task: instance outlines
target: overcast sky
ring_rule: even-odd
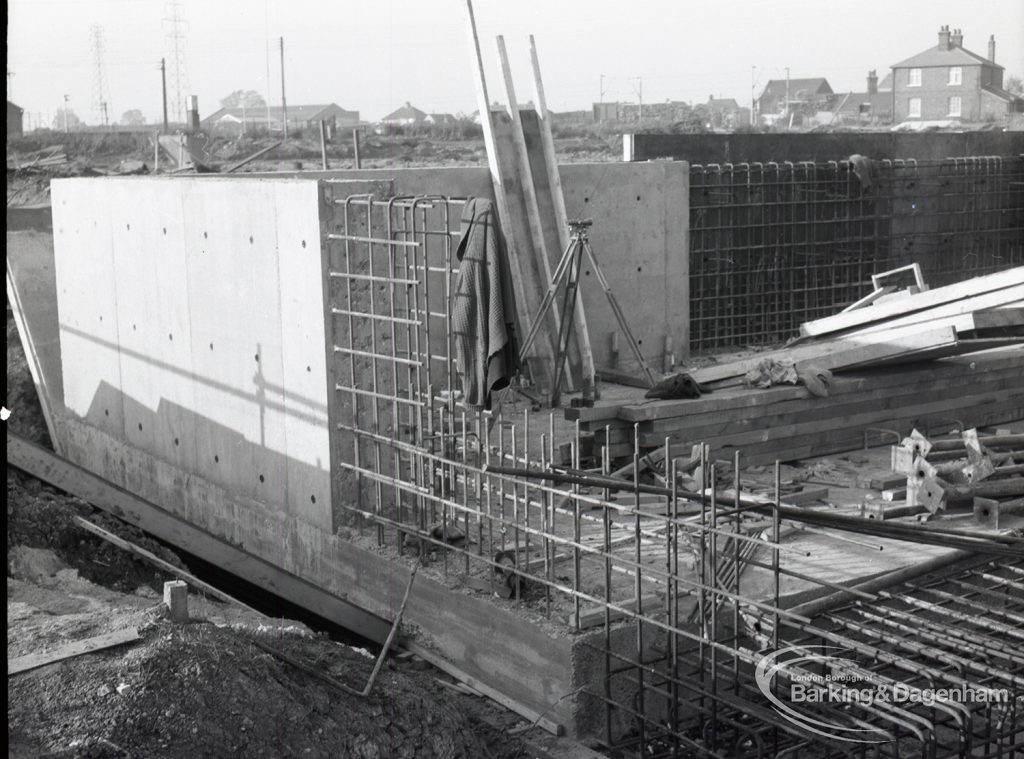
[[[528,53],[528,34],[536,36],[549,106],[556,111],[584,109],[600,98],[603,73],[604,100],[637,100],[640,77],[644,102],[732,97],[749,106],[752,74],[758,94],[769,79],[812,77],[826,77],[835,91],[864,91],[867,70],[876,68],[882,78],[890,65],[936,44],[940,25],[963,29],[965,48],[986,56],[989,34],[997,36],[997,60],[1011,75],[1024,76],[1024,0],[744,0],[619,0],[476,0],[475,7],[492,100],[503,99],[495,65],[494,36],[503,33],[512,59],[521,101],[532,93]],[[256,89],[280,104],[279,36],[284,36],[288,103],[296,104],[335,102],[373,121],[408,101],[428,112],[471,112],[477,108],[467,39],[466,0],[179,0],[187,23],[184,51],[190,94],[198,94],[201,115],[210,114],[233,89]],[[99,25],[105,34],[105,62],[112,118],[137,107],[153,122],[160,115],[159,58],[173,62],[166,35],[169,3],[164,0],[9,0],[8,97],[26,109],[33,126],[36,113],[53,115],[67,93],[72,110],[89,123],[99,122],[92,109],[95,60],[90,42],[92,26]]]

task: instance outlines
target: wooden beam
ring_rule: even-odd
[[[509,262],[518,304],[518,321],[524,335],[528,333],[539,310],[541,295],[548,287],[541,284],[529,256],[523,254],[529,244],[529,234],[523,227],[525,220],[513,209],[508,189],[511,179],[502,163],[498,150],[490,101],[487,89],[472,0],[466,0],[468,28],[473,72],[481,123],[495,198],[504,236],[508,244]],[[542,329],[531,347],[535,360],[530,365],[530,372],[544,395],[548,394],[554,357],[550,333]]]
[[[800,328],[801,335],[818,336],[866,325],[883,320],[902,317],[915,312],[964,301],[978,295],[1006,289],[1015,285],[1024,285],[1024,266],[942,287],[936,288],[907,298],[863,308],[804,323]],[[1006,300],[1017,300],[1023,296],[1017,295]]]
[[[68,643],[46,652],[25,655],[8,660],[8,676],[13,675],[70,658],[105,649],[138,641],[142,638],[136,628],[126,628],[108,633]]]
[[[530,38],[531,63],[534,76],[534,89],[544,160],[561,250],[565,250],[569,245],[568,220],[551,126],[550,112],[548,111],[538,55],[534,37],[531,33]],[[581,297],[576,300],[576,332],[577,344],[580,353],[584,398],[592,397],[595,379],[595,366],[583,301]]]

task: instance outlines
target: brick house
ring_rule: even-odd
[[[12,137],[21,136],[23,133],[23,109],[15,104],[8,100],[7,103],[7,136]]]
[[[891,66],[893,86],[893,113],[895,122],[919,121],[946,121],[975,122],[1006,119],[1009,113],[1024,111],[1024,101],[1003,89],[1003,67],[995,63],[995,38],[990,36],[987,58],[964,48],[962,31],[944,26],[938,32],[938,45]]]

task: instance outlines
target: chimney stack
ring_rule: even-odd
[[[990,62],[995,63],[995,42],[994,35],[990,35],[990,38],[988,42],[988,58]]]
[[[877,94],[878,90],[878,79],[876,70],[869,70],[867,78],[867,94],[872,95]]]
[[[950,50],[950,33],[948,25],[940,27],[939,34],[939,44],[938,46],[939,50]]]
[[[954,30],[951,36],[950,45],[951,48],[956,47],[962,47],[963,37],[962,30],[958,28]]]

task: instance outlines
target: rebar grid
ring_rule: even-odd
[[[936,286],[1024,264],[1024,157],[979,157],[926,162],[881,160],[855,165],[849,161],[692,165],[690,175],[691,349],[694,353],[787,340],[803,322],[829,315],[871,292],[871,274],[918,262],[929,285]]]
[[[355,196],[336,201],[329,246],[329,322],[336,400],[331,416],[337,482],[335,524],[356,526],[380,545],[431,566],[450,582],[504,595],[510,604],[567,624],[596,663],[575,697],[582,710],[602,718],[590,729],[623,756],[823,756],[851,754],[850,745],[792,723],[772,707],[755,680],[756,668],[766,652],[826,643],[861,655],[860,674],[887,683],[945,682],[1011,689],[1015,698],[1023,694],[1019,656],[996,635],[1024,616],[1019,590],[1022,561],[992,562],[981,575],[962,573],[954,579],[972,588],[931,583],[921,598],[901,589],[888,594],[851,591],[856,603],[812,619],[782,608],[780,584],[787,577],[828,590],[848,589],[798,570],[807,551],[782,542],[778,469],[773,500],[766,505],[740,499],[738,474],[731,493],[721,493],[706,447],[701,461],[707,487],[695,493],[679,490],[672,451],[667,448],[659,487],[630,482],[613,492],[607,455],[598,469],[583,470],[581,430],[554,416],[506,407],[499,413],[467,411],[459,402],[449,309],[458,263],[455,257],[462,200]],[[1019,707],[1007,719],[940,707],[927,710],[853,707],[842,713],[842,724],[881,730],[890,742],[862,749],[883,756],[963,756],[980,744],[1002,750],[1021,740]],[[800,663],[783,665],[773,687],[788,693],[792,677],[813,670]],[[858,541],[840,532],[829,532],[836,540]]]

